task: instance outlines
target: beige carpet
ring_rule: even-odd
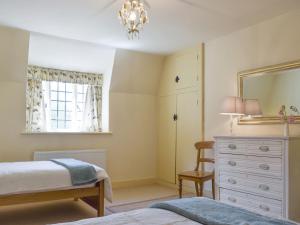
[[[162,198],[159,198],[143,201],[134,202],[122,204],[115,205],[107,207],[106,208],[106,215],[116,213],[125,212],[138,209],[146,208],[155,203],[176,199],[178,199],[178,195],[173,195],[171,196],[166,197]],[[191,194],[187,194],[183,197],[192,197],[195,195]]]

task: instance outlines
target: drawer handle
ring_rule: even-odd
[[[237,149],[237,146],[234,144],[229,144],[228,147],[229,149],[233,150]]]
[[[268,206],[264,205],[260,205],[259,208],[262,209],[262,210],[268,212],[266,211],[270,211],[270,208]]]
[[[233,166],[233,167],[237,165],[238,164],[234,161],[228,161],[228,165]]]
[[[259,168],[263,170],[270,170],[270,166],[266,164],[262,164],[258,166],[260,167]]]
[[[261,146],[260,145],[259,150],[263,152],[267,152],[271,150],[270,149],[268,146]]]
[[[237,181],[235,179],[229,178],[228,181],[230,184],[237,184]]]
[[[236,199],[232,197],[228,197],[228,200],[231,202],[236,203],[238,201]]]
[[[259,189],[263,190],[264,191],[269,191],[270,189],[270,187],[266,185],[261,184],[260,186],[259,184]]]

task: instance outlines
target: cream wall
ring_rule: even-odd
[[[219,107],[224,97],[230,95],[237,95],[237,72],[248,69],[286,62],[300,59],[300,32],[299,28],[300,14],[300,10],[294,11],[256,25],[206,43],[206,61],[205,65],[206,69],[205,74],[206,78],[205,87],[206,100],[205,107],[206,117],[205,121],[206,133],[206,139],[209,139],[216,135],[229,134],[229,117],[219,115],[220,109]],[[282,125],[266,126],[234,126],[234,132],[239,135],[279,135],[283,134],[283,130]],[[292,125],[290,134],[295,135],[300,134],[300,125]]]
[[[108,150],[108,171],[111,177],[114,182],[152,178],[156,177],[156,99],[155,95],[149,95],[137,93],[126,93],[126,89],[121,92],[110,92],[110,122],[112,135],[69,135],[65,134],[37,135],[27,135],[21,134],[25,126],[25,85],[24,80],[26,73],[29,37],[29,33],[22,31],[0,27],[0,119],[0,161],[18,161],[31,160],[33,152],[37,150],[60,150],[104,148]],[[152,71],[160,71],[155,67],[160,65],[149,64],[145,63],[145,69]],[[144,71],[136,70],[132,77],[141,75]],[[115,58],[114,65],[118,68],[119,58]],[[161,60],[164,59],[160,56],[156,56]],[[151,56],[155,61],[155,56]]]

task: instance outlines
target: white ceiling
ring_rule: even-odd
[[[169,53],[180,49],[186,47],[192,46],[202,41],[206,41],[256,23],[287,12],[300,6],[300,0],[147,0],[152,5],[149,12],[150,18],[150,22],[145,28],[140,39],[132,41],[128,40],[124,30],[117,18],[117,12],[121,5],[123,0],[119,0],[109,7],[105,8],[112,0],[0,0],[0,23],[6,25],[20,28],[31,31],[67,38],[102,44],[115,47],[157,53]]]

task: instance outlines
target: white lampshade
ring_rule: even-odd
[[[245,114],[251,116],[261,116],[262,114],[262,112],[259,101],[256,99],[246,99],[245,102]]]
[[[239,116],[240,115],[244,115],[245,113],[245,106],[242,98],[233,96],[229,96],[225,98],[222,104],[221,111],[221,113],[219,114],[226,115],[235,115]]]

